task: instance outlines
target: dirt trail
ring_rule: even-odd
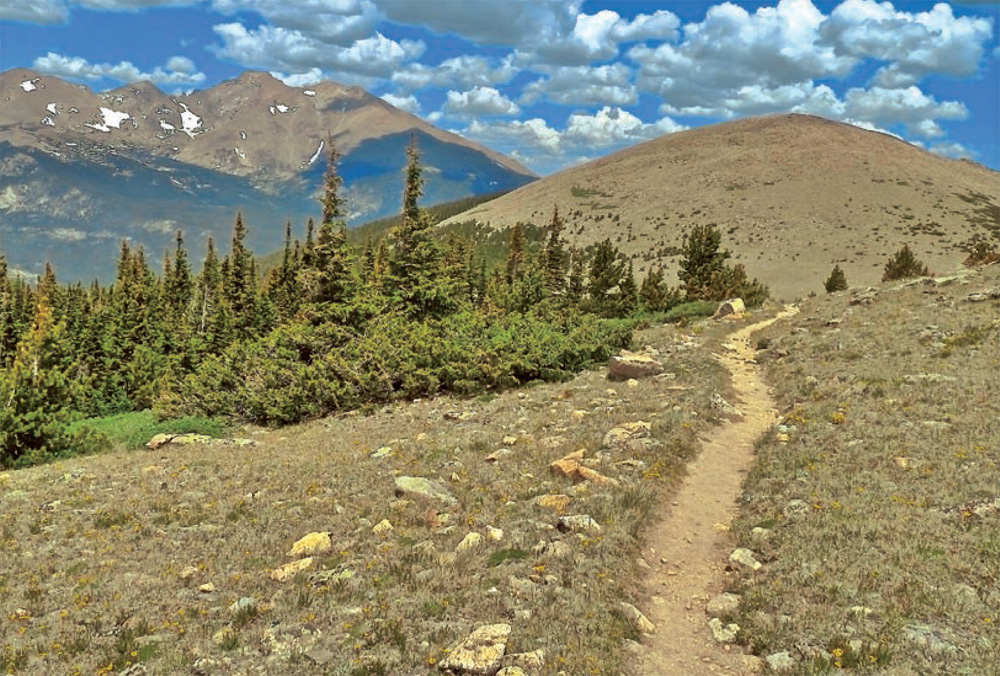
[[[726,340],[724,354],[715,356],[729,370],[738,401],[731,402],[743,414],[742,418],[718,427],[703,441],[701,453],[688,467],[689,473],[670,506],[669,513],[651,534],[645,558],[653,568],[646,590],[650,599],[644,611],[657,628],[654,634],[645,638],[640,656],[640,673],[649,676],[691,676],[750,673],[737,646],[729,653],[713,641],[705,608],[708,601],[723,590],[723,574],[731,545],[725,533],[736,512],[736,503],[744,476],[753,463],[753,443],[778,419],[775,406],[767,388],[759,377],[749,336],[769,325],[796,313],[797,309],[789,308],[774,318],[739,329]]]

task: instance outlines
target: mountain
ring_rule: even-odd
[[[1000,245],[1000,174],[970,161],[945,159],[891,136],[812,116],[781,115],[724,123],[665,136],[542,179],[445,221],[442,227],[472,221],[500,230],[518,221],[547,225],[556,204],[566,223],[566,238],[580,248],[609,237],[634,259],[639,276],[661,263],[670,275],[676,272],[683,235],[694,225],[714,224],[723,234],[723,244],[749,272],[767,283],[776,297],[789,299],[823,289],[822,284],[835,264],[841,265],[851,286],[878,282],[887,259],[906,243],[933,270],[950,270],[966,258],[968,246],[981,239]]]
[[[175,230],[184,230],[192,258],[199,261],[208,235],[227,242],[236,211],[242,209],[250,230],[250,245],[261,252],[280,247],[286,218],[301,232],[305,217],[319,212],[314,198],[323,178],[328,135],[339,150],[351,224],[391,215],[400,209],[404,147],[415,134],[425,168],[425,203],[430,204],[516,188],[535,179],[534,174],[514,160],[430,124],[358,88],[325,81],[309,88],[292,88],[264,72],[248,72],[212,88],[183,95],[168,95],[146,81],[101,93],[20,67],[0,73],[0,246],[14,267],[37,274],[44,260],[52,260],[61,279],[111,278],[117,241],[124,236],[145,247],[155,265],[172,242]]]

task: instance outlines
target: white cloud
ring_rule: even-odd
[[[192,61],[186,57],[170,57],[165,68],[157,67],[151,72],[144,72],[129,61],[123,61],[116,64],[93,64],[81,57],[68,57],[50,51],[46,56],[36,58],[33,63],[33,68],[47,74],[68,79],[93,81],[106,78],[125,83],[148,80],[159,86],[177,86],[198,84],[206,80],[206,76],[197,70]]]
[[[762,7],[752,14],[740,7],[728,3],[714,6],[708,10],[703,22],[684,25],[682,40],[678,44],[665,43],[655,47],[640,45],[631,49],[627,55],[640,65],[637,81],[638,88],[661,95],[671,110],[718,109],[725,99],[734,97],[741,88],[755,85],[764,88],[773,88],[805,82],[813,78],[846,76],[857,62],[854,58],[838,55],[831,46],[818,44],[818,30],[825,17],[809,0],[781,0],[775,7]]]
[[[283,73],[276,71],[271,71],[270,74],[277,79],[281,80],[285,84],[292,87],[303,87],[316,84],[324,80],[325,76],[322,70],[314,67],[307,71],[296,73]]]
[[[902,87],[913,85],[928,74],[938,73],[965,78],[975,73],[992,33],[992,22],[985,17],[955,17],[949,4],[937,3],[930,11],[917,13],[896,11],[890,2],[877,3],[870,0],[844,0],[831,14],[820,30],[823,39],[837,48],[838,52],[857,58],[872,58],[890,63],[876,75],[875,85]]]
[[[415,96],[411,95],[405,96],[397,96],[390,93],[382,94],[381,98],[388,103],[393,106],[400,109],[414,114],[418,114],[420,110],[420,105]]]
[[[928,150],[936,154],[955,159],[974,159],[975,154],[967,148],[961,144],[952,142],[933,144]]]
[[[5,0],[0,5],[0,20],[8,20],[47,24],[60,23],[67,21],[69,13],[66,3],[59,0]]]
[[[459,133],[491,145],[515,147],[551,156],[559,156],[562,150],[562,140],[559,132],[548,126],[547,122],[539,117],[523,121],[519,120],[484,123],[474,119],[470,125]]]
[[[544,40],[529,40],[518,49],[518,62],[573,66],[587,65],[595,61],[602,61],[617,57],[620,43],[650,39],[675,40],[680,21],[674,14],[664,11],[659,11],[652,15],[641,14],[631,21],[624,19],[616,11],[602,10],[594,14],[576,13],[572,30],[562,35],[554,35]]]
[[[404,68],[393,73],[391,81],[402,89],[409,91],[431,86],[446,88],[469,88],[475,86],[489,86],[509,82],[520,70],[513,65],[513,58],[509,56],[500,61],[495,68],[491,59],[476,55],[463,55],[445,60],[435,66],[416,63],[407,64]]]
[[[442,110],[446,114],[457,117],[501,116],[519,115],[520,107],[493,87],[476,87],[468,91],[459,92],[452,90],[447,92],[447,98]]]
[[[563,105],[629,105],[635,103],[637,96],[635,88],[630,82],[632,71],[622,62],[594,67],[562,67],[553,69],[549,76],[530,83],[524,88],[521,101],[529,104],[543,98]]]
[[[296,73],[307,72],[314,68],[370,78],[387,78],[403,64],[420,56],[425,48],[424,42],[405,39],[397,42],[377,32],[373,37],[358,40],[348,47],[332,45],[293,29],[263,25],[250,31],[239,22],[215,25],[212,29],[223,39],[223,45],[215,49],[220,57],[231,59],[243,65]]]
[[[666,117],[652,124],[643,123],[638,117],[620,108],[607,106],[592,115],[574,114],[569,117],[564,135],[565,139],[581,146],[602,147],[634,143],[639,141],[652,139],[667,133],[672,133],[687,128]]]
[[[369,0],[213,0],[212,8],[224,14],[234,14],[238,12],[254,12],[266,19],[269,25],[293,31],[324,43],[347,47],[359,40],[370,37],[375,33],[375,28],[381,16],[374,4]]]
[[[856,88],[848,90],[844,97],[845,113],[848,117],[866,120],[888,127],[898,124],[904,124],[910,133],[927,138],[936,138],[942,136],[943,132],[935,121],[941,119],[959,120],[968,117],[968,110],[965,105],[957,101],[938,102],[915,86],[904,89],[886,89],[878,87],[867,89]]]

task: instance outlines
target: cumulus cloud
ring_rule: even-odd
[[[676,15],[662,10],[652,15],[641,14],[630,21],[623,18],[616,12],[609,10],[602,10],[594,14],[576,13],[572,30],[565,34],[550,35],[547,40],[532,40],[518,49],[519,62],[561,65],[584,65],[617,57],[620,43],[640,41],[648,39],[675,40],[680,22]]]
[[[377,32],[373,37],[357,40],[347,48],[331,45],[293,29],[263,25],[249,31],[242,23],[218,24],[212,28],[224,42],[214,50],[221,57],[233,60],[244,65],[289,72],[307,72],[314,68],[373,78],[387,78],[404,63],[419,57],[425,49],[424,42],[405,39],[397,42]]]
[[[974,153],[961,144],[953,142],[948,142],[931,145],[929,149],[932,153],[955,159],[974,159]]]
[[[956,101],[939,102],[914,86],[904,89],[886,89],[878,87],[867,89],[856,88],[848,90],[844,98],[846,116],[866,120],[886,126],[903,124],[911,134],[927,138],[938,138],[944,133],[937,123],[937,119],[960,120],[968,117],[968,110],[963,103]]]
[[[676,132],[686,128],[667,116],[652,124],[643,123],[636,115],[617,107],[606,106],[592,115],[573,114],[568,119],[564,137],[571,142],[590,147],[603,147],[633,143],[658,137],[664,134]]]
[[[494,122],[486,123],[474,119],[469,126],[459,133],[484,142],[490,145],[494,144],[501,147],[510,146],[519,147],[526,150],[551,156],[559,156],[562,150],[562,141],[560,133],[549,126],[545,119],[534,118],[526,120],[515,120],[499,123]]]
[[[935,72],[963,78],[974,74],[984,53],[986,42],[992,37],[992,23],[988,18],[972,17],[955,17],[949,4],[937,3],[930,11],[917,13],[896,11],[891,3],[868,0],[846,0],[834,9],[821,28],[820,34],[824,41],[835,46],[838,52],[857,58],[872,58],[890,63],[876,75],[875,84],[882,86],[903,87],[914,84],[927,75]]]
[[[455,34],[473,42],[492,45],[512,45],[564,35],[571,31],[582,0],[507,0],[487,5],[467,0],[436,0],[432,2],[416,2],[412,0],[373,0],[389,20],[402,24],[421,25],[438,34]]]
[[[144,72],[129,61],[122,61],[116,64],[104,63],[94,64],[81,57],[70,57],[50,52],[46,56],[36,58],[33,63],[34,69],[47,74],[67,79],[92,81],[104,78],[126,83],[148,80],[159,86],[175,86],[201,84],[206,78],[205,74],[198,71],[191,60],[184,56],[171,57],[165,67],[157,67],[151,72]]]
[[[399,96],[389,93],[381,95],[381,98],[388,103],[393,106],[400,109],[414,114],[418,114],[420,110],[420,105],[415,96],[411,95],[405,96]]]
[[[562,67],[553,69],[547,78],[539,79],[525,86],[521,99],[523,103],[531,104],[542,98],[565,105],[629,105],[635,103],[637,96],[635,88],[630,81],[632,72],[625,64],[617,63],[595,67]]]
[[[358,41],[373,36],[381,15],[371,0],[213,0],[212,8],[223,14],[234,14],[238,12],[253,12],[266,19],[269,25],[293,31],[325,43],[347,47]]]
[[[316,84],[324,80],[325,76],[322,70],[314,67],[307,71],[298,73],[284,73],[277,71],[271,71],[270,74],[277,79],[281,80],[285,84],[292,87],[303,87]]]
[[[520,114],[520,107],[493,87],[476,87],[468,91],[460,92],[452,90],[447,92],[447,98],[442,110],[446,114],[456,117],[507,116]]]
[[[391,81],[403,90],[410,91],[429,86],[445,88],[469,88],[475,86],[488,86],[509,82],[520,70],[514,65],[512,56],[504,57],[495,67],[492,60],[478,55],[464,55],[445,60],[434,67],[419,63],[409,63],[404,68],[393,73]]]

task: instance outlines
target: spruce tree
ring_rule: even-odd
[[[8,266],[5,254],[0,254],[0,370],[8,365],[13,359],[18,337],[17,327],[15,323],[13,289],[8,274]]]
[[[553,213],[549,228],[549,235],[544,252],[544,264],[547,292],[552,296],[561,295],[565,287],[566,262],[565,242],[562,238],[562,232],[564,228],[564,223],[558,212],[557,204],[553,209]]]
[[[623,272],[622,278],[619,287],[619,315],[626,316],[633,314],[638,308],[638,288],[634,278],[633,262],[629,260],[627,268]]]
[[[621,283],[625,269],[617,249],[610,239],[606,239],[596,245],[588,273],[588,286],[589,304],[592,310],[600,314],[609,315],[615,313],[615,307],[617,299],[612,293]]]
[[[678,276],[682,283],[682,288],[689,300],[723,300],[713,297],[712,286],[714,276],[717,288],[719,275],[724,275],[725,261],[731,256],[728,250],[720,250],[721,233],[711,226],[696,225],[689,234],[685,235],[682,247],[682,259]]]
[[[885,265],[884,272],[882,279],[883,282],[892,281],[913,277],[930,276],[931,274],[927,266],[918,260],[908,245],[904,245]]]
[[[839,291],[846,290],[848,287],[846,276],[839,266],[838,263],[833,269],[824,284],[825,291],[828,293],[833,293]]]
[[[352,298],[356,290],[351,252],[347,242],[344,203],[339,194],[342,181],[337,171],[338,154],[332,140],[328,139],[329,147],[322,200],[322,216],[317,239],[312,251],[311,267],[305,267],[302,274],[304,290],[312,302],[322,304],[342,304]]]
[[[584,273],[584,264],[582,252],[577,249],[571,249],[569,257],[569,273],[567,283],[566,299],[568,304],[575,305],[579,305],[583,300],[585,294]]]
[[[521,222],[516,222],[511,229],[510,233],[507,262],[507,282],[512,285],[516,283],[518,275],[518,271],[524,259],[524,241],[523,228]]]
[[[238,212],[234,226],[230,253],[226,260],[228,261],[228,273],[225,277],[225,297],[231,313],[231,319],[235,338],[242,340],[250,339],[257,335],[259,325],[257,289],[255,274],[255,264],[252,253],[245,245],[247,233],[241,212]]]

